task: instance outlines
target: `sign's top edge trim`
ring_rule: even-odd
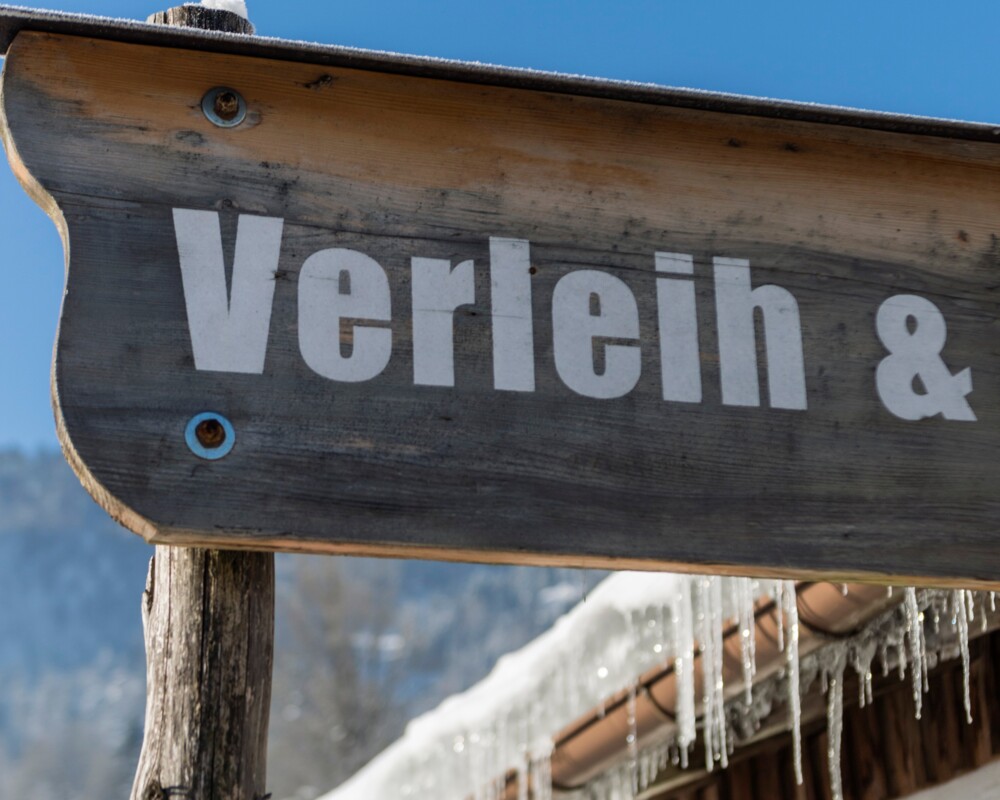
[[[24,31],[74,35],[131,43],[171,47],[329,66],[363,69],[407,75],[720,112],[957,139],[1000,142],[1000,124],[977,123],[782,100],[534,70],[256,36],[156,25],[144,22],[0,4],[0,56],[5,55],[17,34]]]

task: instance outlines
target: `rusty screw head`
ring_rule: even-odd
[[[195,429],[195,434],[200,444],[204,447],[210,449],[215,449],[223,445],[226,439],[226,432],[224,427],[218,419],[212,418],[204,420],[197,425]]]
[[[188,423],[185,434],[186,443],[191,451],[201,458],[208,460],[217,460],[223,458],[231,452],[235,443],[235,431],[228,419],[220,414],[212,412],[204,412],[193,417]]]
[[[239,98],[235,92],[225,91],[216,95],[214,103],[215,114],[224,120],[229,121],[235,119],[239,112],[240,106]]]
[[[202,110],[208,120],[218,127],[230,128],[238,126],[245,120],[247,111],[245,100],[236,90],[226,87],[215,87],[205,94],[201,104]]]

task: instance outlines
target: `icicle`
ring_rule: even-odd
[[[739,578],[734,581],[735,606],[739,622],[743,679],[744,685],[744,698],[747,709],[752,706],[753,698],[752,694],[753,682],[756,672],[756,646],[755,633],[756,627],[753,582],[748,578]]]
[[[639,775],[637,791],[644,791],[655,777],[654,772],[653,758],[649,752],[645,752],[639,758]]]
[[[923,679],[922,689],[924,694],[929,693],[930,689],[929,678],[930,668],[929,664],[926,631],[926,612],[921,610],[918,614],[918,620],[920,624],[921,634],[921,649],[920,653]]]
[[[533,761],[533,767],[532,772],[534,792],[532,796],[533,800],[552,800],[551,753],[547,753]]]
[[[656,638],[656,644],[653,651],[658,655],[663,654],[667,649],[667,642],[666,637],[667,633],[666,620],[666,615],[668,607],[660,605],[657,610],[657,620],[658,628]]]
[[[796,782],[799,786],[803,784],[801,724],[801,701],[800,678],[798,600],[794,581],[786,581],[782,591],[785,606],[784,615],[788,629],[786,654],[789,707],[792,713],[793,759]]]
[[[893,595],[893,585],[892,587],[891,585],[886,587],[887,591],[887,597],[892,597]]]
[[[906,625],[906,636],[909,646],[909,654],[916,718],[920,720],[922,712],[922,700],[924,677],[925,648],[923,626],[923,616],[920,612],[915,588],[910,587],[905,590],[904,609]]]
[[[848,584],[844,583],[842,583],[840,589],[841,587],[841,592],[842,596],[847,597],[849,593],[849,588]]]
[[[990,609],[992,613],[996,611],[996,591],[990,591],[989,593]]]
[[[964,705],[968,724],[972,724],[971,698],[970,693],[970,663],[969,640],[969,618],[967,614],[967,606],[966,595],[971,594],[965,590],[953,590],[952,595],[952,601],[956,623],[963,668],[964,692]]]
[[[845,648],[838,648],[835,654],[833,663],[829,666],[827,713],[828,739],[828,756],[829,774],[832,800],[843,800],[843,792],[841,770],[841,761],[843,718],[843,681],[846,659]]]
[[[628,732],[626,740],[628,755],[628,767],[630,774],[630,781],[633,794],[638,793],[638,735],[636,711],[637,696],[638,686],[634,682],[629,689],[626,708]]]
[[[502,714],[498,718],[495,730],[495,739],[492,749],[492,785],[491,796],[492,800],[500,800],[504,797],[505,791],[507,768],[513,763],[509,756],[507,748],[506,716]]]
[[[677,704],[678,744],[683,753],[682,759],[686,768],[687,754],[697,735],[695,705],[695,688],[693,662],[694,658],[694,618],[692,606],[692,579],[688,577],[678,577],[676,595],[672,610],[672,647],[677,689]]]
[[[906,670],[908,664],[908,659],[905,647],[905,640],[899,643],[897,648],[898,652],[897,662],[898,676],[900,680],[905,680]]]
[[[704,577],[699,579],[698,610],[699,636],[701,643],[703,730],[706,769],[711,772],[714,768],[714,751],[713,747],[714,713],[713,693],[714,679],[712,668],[714,661],[712,623],[710,609],[710,578]]]
[[[720,763],[723,768],[728,768],[727,730],[725,713],[723,668],[724,660],[724,615],[721,591],[722,579],[717,577],[711,580],[712,633],[715,638],[713,649],[714,662],[713,669],[714,686],[713,701],[715,705],[715,711],[716,737]]]
[[[859,706],[863,708],[872,702],[872,665],[878,645],[877,640],[873,639],[855,645],[852,651],[854,668],[859,677]]]
[[[779,652],[784,651],[784,635],[783,602],[782,597],[783,595],[784,581],[777,580],[773,582],[773,586],[771,594],[774,602],[777,639],[777,647]]]
[[[726,744],[726,725],[724,704],[723,665],[723,620],[721,586],[721,579],[717,577],[703,577],[700,582],[699,624],[702,653],[704,736],[707,769],[713,770],[715,760],[719,760],[722,768],[728,767],[728,754]]]
[[[627,764],[617,770],[618,775],[619,793],[620,800],[635,800],[635,793],[633,789],[631,774]]]
[[[714,662],[713,669],[714,686],[713,701],[715,705],[715,713],[716,737],[720,763],[724,769],[728,767],[727,730],[725,710],[723,668],[724,662],[724,614],[721,591],[722,579],[715,576],[711,581],[712,633],[715,638],[713,649]]]

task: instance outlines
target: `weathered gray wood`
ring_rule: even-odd
[[[4,91],[5,134],[15,171],[64,228],[71,259],[54,374],[66,453],[89,489],[114,516],[152,542],[531,563],[624,566],[991,585],[1000,584],[996,523],[1000,509],[1000,382],[997,347],[999,145],[717,113],[364,71],[21,33],[7,58]],[[220,211],[229,260],[239,214],[279,217],[286,221],[263,375],[195,370],[172,217],[174,207]],[[760,409],[722,404],[712,276],[714,256],[750,259],[754,284],[781,285],[799,301],[809,410],[769,409],[764,376]],[[377,260],[389,275],[394,353],[384,373],[360,384],[326,381],[304,363],[299,344],[298,283],[304,260],[320,249],[353,248]],[[586,267],[624,280],[638,300],[643,374],[633,392],[614,401],[579,397],[560,380],[553,365],[552,296],[560,277]],[[886,352],[875,333],[875,313],[886,297],[914,293],[933,301],[948,322],[948,343],[941,357],[951,373],[972,368],[976,423],[898,420],[879,403],[874,375]],[[498,392],[493,381],[489,263],[489,236],[530,239],[537,385],[534,392]],[[475,261],[476,301],[455,314],[455,388],[413,385],[410,261],[413,256]],[[654,259],[655,251],[693,254],[704,398],[701,404],[664,402],[660,375]],[[220,411],[236,426],[237,448],[220,462],[200,461],[185,446],[183,429],[192,415]],[[241,90],[250,108],[246,123],[230,131],[212,127],[198,109],[205,89],[222,85]]]
[[[231,11],[208,8],[200,5],[186,4],[156,13],[147,18],[150,23],[242,34],[254,34],[254,27],[247,19]]]
[[[152,561],[144,599],[143,617],[147,654],[147,700],[144,742],[131,800],[159,800],[164,797],[187,797],[202,800],[260,800],[265,796],[267,735],[273,655],[274,561],[270,553],[223,552],[161,546]]]

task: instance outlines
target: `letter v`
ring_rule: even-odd
[[[195,365],[197,370],[255,374],[263,374],[272,310],[276,271],[278,267],[283,226],[283,219],[244,215],[239,217],[231,285],[231,292],[227,292],[220,220],[217,212],[182,209],[174,209],[173,214],[187,314]]]

